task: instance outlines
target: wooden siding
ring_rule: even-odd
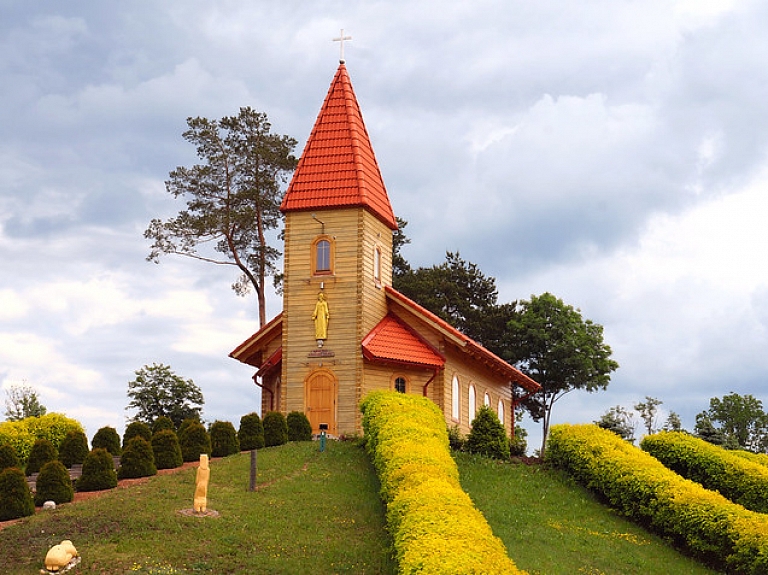
[[[381,286],[377,286],[373,278],[373,256],[376,244],[380,246],[382,253],[381,272],[383,281],[388,282],[391,277],[391,231],[363,208],[351,208],[313,212],[291,212],[286,215],[285,241],[282,386],[284,401],[280,403],[286,413],[294,410],[305,411],[305,380],[314,369],[330,368],[338,379],[338,394],[336,406],[336,428],[333,433],[356,433],[360,431],[359,401],[363,394],[364,369],[361,351],[362,339],[386,313],[386,298]],[[312,242],[323,233],[333,239],[334,267],[331,274],[312,275]],[[320,292],[325,295],[329,310],[328,338],[324,343],[322,353],[333,353],[333,357],[308,357],[319,350],[314,337],[314,325],[311,317]]]

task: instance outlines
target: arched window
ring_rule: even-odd
[[[312,275],[328,275],[333,273],[334,257],[334,248],[332,239],[328,236],[320,236],[314,240],[312,247]]]
[[[476,394],[474,385],[470,384],[468,394],[468,415],[470,424],[474,420],[476,413]]]
[[[407,381],[405,377],[399,376],[394,379],[394,388],[396,392],[403,393],[407,393]]]
[[[460,421],[460,387],[458,375],[454,375],[452,381],[452,418],[457,421]]]
[[[504,411],[504,405],[502,399],[499,399],[497,407],[497,411],[498,417],[503,426],[505,420],[504,419],[505,416]]]
[[[491,402],[490,401],[490,397],[488,393],[486,393],[488,392],[484,393],[484,405],[485,407],[489,407]]]

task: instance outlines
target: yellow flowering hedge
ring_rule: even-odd
[[[688,479],[698,482],[708,489],[716,491],[732,501],[753,511],[768,513],[768,469],[762,465],[738,456],[733,452],[682,432],[661,432],[645,437],[641,443],[641,448],[656,458],[668,468]]]
[[[31,417],[18,421],[5,421],[0,424],[0,444],[10,444],[15,450],[23,466],[26,462],[36,439],[48,439],[58,449],[69,431],[84,431],[82,425],[77,421],[58,413],[48,413],[40,417]]]
[[[718,494],[678,475],[649,454],[621,439],[618,435],[594,425],[563,425],[552,426],[547,452],[547,461],[566,470],[589,488],[597,492],[622,513],[680,545],[705,562],[734,574],[768,574],[768,516],[750,511]]]
[[[393,539],[400,574],[441,575],[516,575],[526,573],[517,568],[508,556],[501,540],[494,536],[489,525],[460,486],[458,470],[450,454],[447,431],[443,415],[434,403],[422,397],[384,391],[369,394],[361,404],[366,445],[382,484],[381,496],[387,505],[387,524]]]

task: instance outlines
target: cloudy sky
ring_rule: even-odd
[[[688,429],[711,398],[732,392],[753,394],[768,404],[768,225],[768,4],[755,0],[540,1],[450,0],[283,2],[214,0],[28,2],[0,0],[0,383],[35,386],[47,408],[81,420],[90,436],[103,424],[124,428],[127,384],[144,364],[165,363],[200,386],[206,399],[204,418],[234,421],[259,405],[249,369],[226,355],[257,328],[256,297],[239,298],[228,288],[236,276],[229,270],[169,256],[158,265],[144,261],[150,245],[141,235],[152,217],[172,217],[182,207],[164,191],[169,170],[195,162],[194,149],[181,138],[188,116],[220,118],[248,105],[268,114],[275,132],[294,136],[302,149],[338,64],[340,28],[354,38],[344,46],[347,64],[396,214],[408,221],[406,258],[414,265],[433,265],[455,250],[497,279],[501,302],[550,291],[602,326],[620,367],[605,393],[570,393],[555,406],[555,421],[593,421],[613,405],[629,406],[649,395],[663,400],[663,409],[677,411]],[[280,312],[280,300],[270,297],[268,317]]]

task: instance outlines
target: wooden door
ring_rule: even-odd
[[[321,423],[327,424],[329,433],[336,434],[336,378],[332,371],[325,369],[313,371],[308,377],[305,384],[306,412],[314,433],[319,433],[319,427]]]

